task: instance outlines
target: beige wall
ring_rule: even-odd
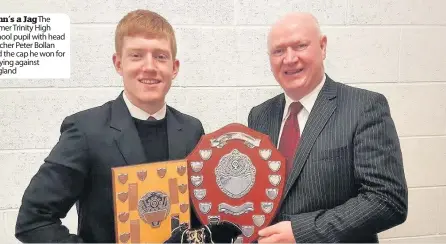
[[[177,108],[200,118],[209,132],[233,121],[245,123],[250,106],[258,103],[280,91],[269,71],[265,47],[267,28],[279,15],[291,10],[311,11],[320,19],[323,30],[328,36],[327,72],[335,80],[381,92],[387,96],[401,138],[406,174],[409,185],[409,216],[405,224],[380,234],[381,240],[385,242],[446,242],[446,98],[446,0],[323,0],[316,1],[298,0],[210,0],[176,1],[137,0],[133,1],[65,0],[2,0],[1,12],[56,12],[67,13],[71,20],[72,77],[66,80],[0,80],[0,161],[3,168],[0,172],[0,239],[9,243],[14,242],[13,231],[21,196],[30,179],[57,140],[59,127],[63,118],[69,114],[116,97],[121,88],[121,81],[112,68],[113,32],[116,21],[127,11],[136,8],[150,8],[163,14],[176,26],[179,45],[179,57],[182,62],[180,74],[169,96],[169,103]],[[74,233],[76,229],[76,216],[71,212],[65,221]]]

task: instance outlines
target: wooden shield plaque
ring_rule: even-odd
[[[114,211],[116,238],[116,243],[161,243],[168,239],[171,235],[172,230],[182,224],[190,224],[190,208],[188,184],[187,164],[186,160],[178,160],[162,162],[134,165],[112,168]]]
[[[268,136],[253,130],[241,124],[230,124],[214,132],[203,136],[197,146],[187,158],[187,162],[189,177],[189,188],[193,206],[202,224],[216,223],[225,220],[238,225],[242,230],[242,235],[238,238],[238,242],[251,242],[258,239],[258,231],[271,223],[280,204],[285,184],[285,159],[273,145]]]

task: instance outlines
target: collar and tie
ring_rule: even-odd
[[[300,136],[300,130],[297,116],[300,111],[303,107],[300,102],[292,102],[289,107],[289,115],[286,120],[283,128],[281,138],[279,144],[279,150],[286,160],[287,176],[292,168],[295,154],[299,144]]]

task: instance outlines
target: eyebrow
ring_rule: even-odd
[[[286,46],[298,44],[305,43],[307,43],[311,41],[310,39],[300,39],[298,40],[293,40],[289,42],[279,42],[278,44],[274,45],[272,45],[272,48],[280,48]]]
[[[169,55],[170,55],[170,51],[167,49],[156,48],[155,47],[154,52],[160,52],[165,53]]]
[[[126,51],[128,53],[139,52],[137,53],[144,52],[144,49],[140,48],[127,48]]]
[[[152,52],[160,52],[169,53],[169,50],[166,49],[156,48],[152,50],[154,51]],[[129,48],[128,51],[144,51],[147,49],[141,48]]]

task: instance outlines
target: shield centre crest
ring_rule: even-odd
[[[215,169],[216,182],[219,187],[228,197],[233,198],[240,198],[246,195],[250,191],[253,186],[255,182],[256,170],[248,156],[239,152],[236,148],[229,153],[221,157],[217,166]]]
[[[285,159],[275,147],[267,135],[253,130],[241,124],[235,123],[225,126],[213,132],[202,136],[201,140],[187,158],[189,184],[191,195],[191,201],[196,213],[203,225],[215,224],[221,221],[231,222],[239,226],[242,231],[242,235],[238,237],[237,242],[249,243],[258,240],[258,231],[270,225],[275,216],[280,204],[286,181],[285,174]]]

